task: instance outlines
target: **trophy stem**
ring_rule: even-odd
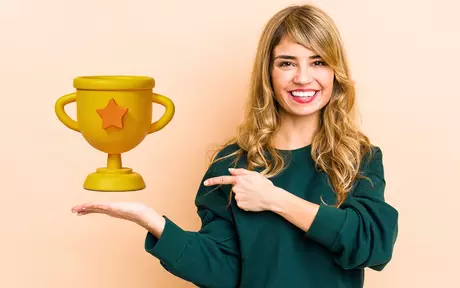
[[[121,154],[108,154],[107,161],[107,168],[112,169],[121,169],[122,167],[122,165]]]
[[[86,179],[83,187],[88,190],[99,191],[132,191],[144,189],[146,186],[142,177],[139,173],[133,172],[131,168],[126,167],[122,167],[121,154],[108,154],[107,159],[107,167],[100,167],[94,172],[89,174]]]

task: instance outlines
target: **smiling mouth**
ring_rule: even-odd
[[[292,95],[291,96],[298,98],[310,98],[316,95],[319,90],[315,90],[317,91],[291,91],[288,93]]]

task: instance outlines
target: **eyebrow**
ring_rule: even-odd
[[[294,56],[288,55],[280,55],[276,56],[273,60],[275,60],[279,58],[282,59],[286,59],[293,60],[298,59]],[[310,59],[321,59],[321,56],[317,55],[313,55],[308,58]]]

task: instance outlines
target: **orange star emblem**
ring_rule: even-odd
[[[97,113],[99,114],[102,119],[103,123],[102,124],[102,128],[105,129],[108,127],[113,126],[120,128],[123,128],[123,117],[126,113],[128,110],[127,108],[123,108],[117,105],[113,98],[112,98],[108,103],[106,107],[101,109],[97,109]]]

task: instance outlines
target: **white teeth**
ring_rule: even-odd
[[[297,91],[292,91],[291,94],[296,97],[311,97],[315,95],[316,91],[303,92]]]

